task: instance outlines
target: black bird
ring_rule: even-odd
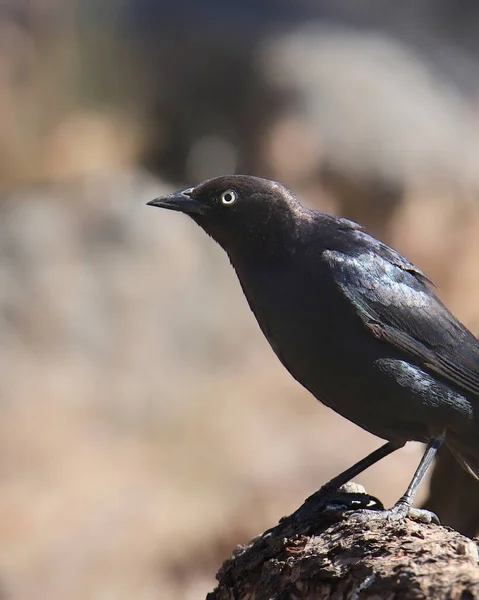
[[[479,476],[479,342],[447,309],[433,292],[431,283],[420,270],[394,250],[366,233],[354,222],[302,206],[293,193],[277,182],[244,175],[219,177],[152,201],[147,204],[186,213],[224,248],[235,270],[244,293],[261,329],[280,360],[293,376],[320,401],[359,426],[388,442],[326,484],[319,492],[326,496],[379,460],[413,440],[426,443],[426,450],[406,492],[391,509],[384,512],[360,510],[363,519],[376,518],[399,519],[409,514],[432,520],[432,513],[411,508],[417,489],[441,444],[445,443],[460,463],[474,476]]]

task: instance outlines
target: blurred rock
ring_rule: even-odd
[[[262,52],[264,75],[273,85],[296,94],[297,100],[289,110],[304,122],[310,138],[309,148],[313,155],[303,162],[311,168],[308,174],[301,166],[296,173],[288,172],[288,181],[291,186],[300,188],[318,176],[326,189],[338,202],[337,212],[365,224],[373,234],[387,236],[387,228],[406,191],[412,186],[420,184],[432,190],[450,189],[452,195],[460,196],[465,190],[478,194],[477,159],[479,148],[479,132],[477,118],[471,101],[447,79],[440,75],[421,53],[377,32],[361,32],[337,26],[316,25],[299,29],[266,45]],[[281,179],[282,173],[273,156],[265,157],[273,176]]]

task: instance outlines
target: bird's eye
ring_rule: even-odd
[[[237,193],[233,190],[230,189],[223,192],[220,197],[222,204],[227,205],[231,205],[235,203],[237,199]]]

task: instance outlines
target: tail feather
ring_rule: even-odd
[[[447,439],[447,445],[451,452],[462,467],[471,475],[476,479],[479,480],[479,454],[472,453],[470,449],[466,449],[463,445],[461,445],[459,440],[455,439]]]

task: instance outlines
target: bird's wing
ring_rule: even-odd
[[[363,322],[366,328],[377,338],[395,347],[424,369],[437,375],[460,391],[479,397],[479,341],[452,315],[431,290],[430,284],[424,274],[408,261],[389,247],[377,242],[374,247],[364,248],[352,253],[338,250],[326,250],[323,255],[336,284]]]

